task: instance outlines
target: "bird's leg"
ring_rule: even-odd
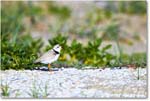
[[[52,71],[50,69],[51,65],[49,63],[48,66],[49,71]]]
[[[52,66],[49,64],[48,63],[48,67],[50,74],[53,74],[53,72],[50,67]]]

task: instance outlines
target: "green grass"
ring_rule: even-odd
[[[31,89],[30,90],[31,92],[27,94],[29,95],[33,98],[39,98],[40,96],[40,91],[38,87],[36,85],[35,87],[35,82],[33,82],[33,85]]]
[[[1,95],[4,97],[9,97],[10,93],[10,88],[8,84],[4,85],[1,84],[1,88],[2,92]]]
[[[146,53],[134,53],[131,55],[126,55],[124,54],[121,56],[122,60],[122,64],[133,64],[138,67],[142,67],[142,68],[146,67],[147,61],[147,57]]]
[[[33,98],[47,98],[47,97],[49,94],[47,90],[48,90],[48,81],[45,85],[44,88],[41,88],[40,84],[39,86],[36,86],[35,82],[36,84],[36,81],[34,81],[32,85],[32,89],[31,87],[30,92],[28,92],[28,95],[32,97]]]

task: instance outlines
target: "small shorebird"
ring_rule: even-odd
[[[62,47],[58,44],[54,46],[53,49],[50,50],[44,54],[33,63],[37,63],[40,62],[41,63],[48,64],[48,68],[50,72],[50,69],[51,65],[50,64],[58,59],[60,55],[61,48]]]

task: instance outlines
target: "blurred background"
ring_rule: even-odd
[[[60,59],[60,61],[71,61],[65,64],[73,63],[90,64],[96,66],[118,66],[121,62],[121,65],[133,64],[139,63],[140,65],[144,63],[144,67],[146,63],[147,37],[147,3],[144,1],[90,1],[86,2],[80,1],[72,1],[68,2],[64,1],[27,1],[1,1],[1,32],[2,54],[2,69],[7,69],[11,68],[16,69],[23,67],[28,69],[31,65],[33,61],[42,53],[46,51],[51,48],[54,44],[58,43],[63,46],[65,51],[62,52]],[[119,63],[113,62],[112,61],[116,61],[116,58]],[[86,54],[84,57],[81,57],[82,54]],[[135,59],[131,58],[134,54]],[[93,48],[99,49],[94,51]],[[91,60],[87,59],[92,56]],[[87,54],[90,54],[89,57]]]

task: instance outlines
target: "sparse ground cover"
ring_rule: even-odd
[[[124,67],[124,68],[120,69],[114,68],[116,69],[105,68],[107,69],[89,69],[79,70],[74,68],[60,69],[59,71],[55,71],[51,73],[47,71],[33,70],[34,71],[26,70],[18,70],[20,71],[11,70],[1,71],[2,85],[3,90],[1,90],[2,97],[5,98],[58,98],[147,98],[147,70],[142,68],[140,68],[139,79],[137,79],[138,75],[138,70],[132,69],[128,69]],[[8,91],[6,90],[6,86],[8,86]],[[4,92],[6,92],[9,94],[4,94]]]

